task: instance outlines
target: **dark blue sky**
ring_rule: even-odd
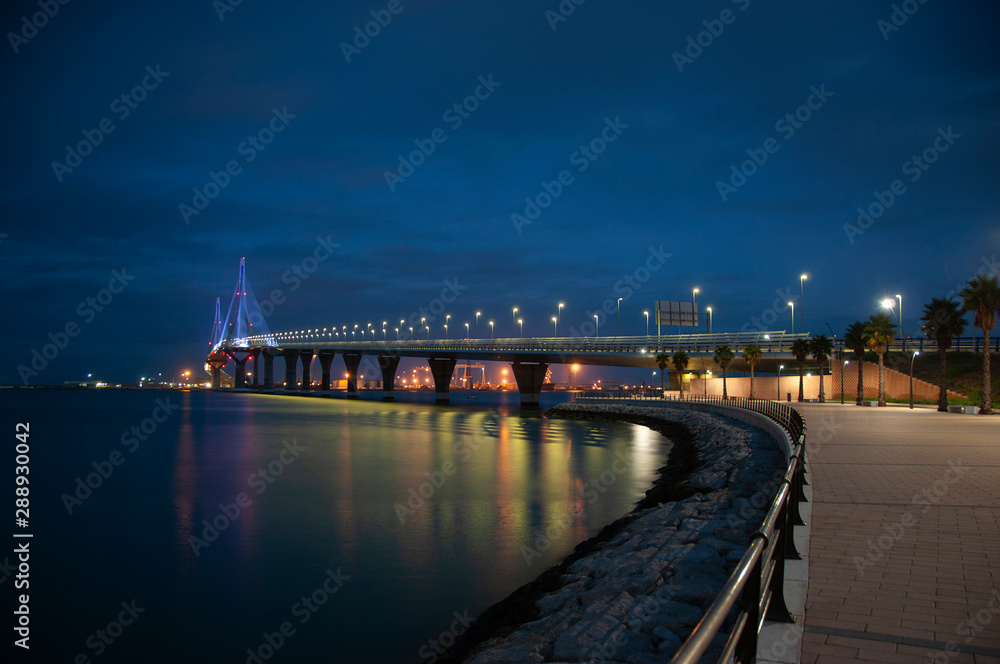
[[[806,328],[819,334],[870,315],[884,295],[902,293],[907,332],[927,299],[951,292],[979,268],[996,270],[1000,243],[1000,48],[994,3],[929,0],[903,21],[889,2],[785,3],[777,8],[756,0],[683,3],[586,1],[557,23],[557,0],[496,3],[425,1],[282,4],[246,0],[220,15],[221,1],[162,3],[68,3],[46,18],[36,2],[13,2],[3,12],[4,160],[0,249],[7,320],[0,384],[23,384],[18,368],[70,323],[80,331],[29,383],[55,383],[91,372],[113,381],[201,366],[217,295],[227,307],[242,255],[259,298],[279,288],[285,297],[267,321],[274,330],[397,320],[430,305],[450,280],[466,287],[448,308],[454,330],[481,310],[509,335],[511,306],[521,307],[527,335],[549,335],[557,301],[565,302],[562,332],[578,329],[605,300],[622,296],[622,333],[642,333],[654,299],[688,300],[697,285],[700,305],[713,305],[715,331],[790,328],[788,308],[770,311],[775,300],[798,299],[798,274],[806,271]],[[340,245],[304,282],[281,277],[313,254],[319,237]],[[618,282],[646,264],[651,249],[672,254],[638,289]],[[122,268],[133,279],[99,312],[88,304]],[[528,225],[525,207],[565,172],[559,195]],[[228,164],[233,172],[197,215],[182,213]],[[387,24],[344,56],[374,12]],[[877,219],[857,225],[859,205],[878,213],[898,179],[892,202]],[[745,181],[731,172],[753,156],[764,164],[747,163]],[[421,162],[410,174],[399,159]],[[420,143],[430,155],[409,159]]]

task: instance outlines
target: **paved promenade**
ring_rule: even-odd
[[[989,417],[940,413],[927,408],[865,408],[836,404],[794,404],[805,416],[808,427],[809,482],[812,495],[805,620],[801,662],[824,664],[859,661],[921,663],[1000,663],[1000,416]]]

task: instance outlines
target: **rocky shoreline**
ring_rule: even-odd
[[[751,535],[761,521],[784,471],[784,457],[774,440],[762,430],[719,416],[692,410],[619,404],[567,404],[548,410],[550,416],[622,421],[645,425],[662,433],[675,444],[656,482],[636,508],[577,547],[570,556],[483,613],[437,662],[480,664],[507,662],[619,662],[632,664],[661,663],[674,653],[703,615],[745,551]],[[709,651],[721,652],[724,642],[720,635]]]

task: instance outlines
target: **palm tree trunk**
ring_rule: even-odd
[[[939,345],[938,350],[940,362],[939,389],[938,412],[947,412],[948,408],[946,372],[946,349]]]
[[[824,382],[824,367],[822,363],[820,363],[819,372],[819,403],[825,403]]]
[[[664,399],[666,398],[664,384],[664,376],[665,372],[661,367],[661,398]]]
[[[799,379],[798,402],[804,402],[804,390],[803,386],[804,376],[804,367],[801,362],[799,365]]]
[[[678,381],[679,387],[679,397],[682,401],[684,397],[683,388],[683,374],[679,372],[679,377]]]
[[[724,400],[728,400],[728,395],[726,381],[726,371],[727,370],[723,369],[723,378],[724,392],[723,396]]]
[[[990,348],[990,340],[989,329],[984,329],[984,355],[983,378],[983,387],[980,410],[981,414],[992,414],[992,392],[991,371]]]
[[[858,380],[856,405],[861,407],[864,396],[863,373],[864,375],[864,360],[862,359],[858,361]]]
[[[878,406],[882,407],[886,406],[885,395],[884,368],[884,351],[878,354],[879,360],[879,378],[878,401]]]
[[[752,365],[750,366],[751,372],[750,394],[749,396],[750,400],[755,398],[754,383],[754,366]]]

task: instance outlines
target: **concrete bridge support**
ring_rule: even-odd
[[[345,353],[343,357],[348,375],[347,382],[347,398],[357,398],[357,373],[362,357],[362,353]]]
[[[252,376],[253,378],[250,386],[255,390],[259,389],[260,382],[259,369],[259,363],[260,349],[255,349],[250,353],[253,360],[252,371]]]
[[[273,390],[274,381],[273,370],[273,360],[277,353],[269,349],[262,349],[261,356],[263,357],[264,369],[264,373],[263,382],[261,386],[261,390],[269,391]]]
[[[378,357],[378,362],[381,370],[382,378],[382,397],[383,401],[394,401],[394,379],[400,360],[400,356],[393,356],[383,355]]]
[[[298,391],[296,376],[297,372],[297,364],[300,351],[297,349],[285,349],[281,351],[285,362],[285,385],[284,389],[285,393],[292,393]]]
[[[250,353],[241,358],[234,354],[229,354],[229,356],[236,364],[234,376],[234,389],[242,389],[246,388],[246,365],[251,356]]]
[[[511,366],[517,383],[520,396],[520,406],[525,407],[538,407],[539,403],[541,387],[544,381],[549,365],[545,363],[529,364],[514,361]]]
[[[303,368],[302,373],[302,382],[301,391],[307,392],[311,392],[311,364],[314,354],[314,350],[302,350],[300,354]]]
[[[320,350],[318,354],[322,372],[321,385],[321,390],[324,396],[330,396],[330,391],[331,379],[330,372],[332,363],[336,352]]]
[[[429,358],[428,363],[430,367],[435,384],[435,403],[450,403],[450,383],[457,361],[455,358]]]

